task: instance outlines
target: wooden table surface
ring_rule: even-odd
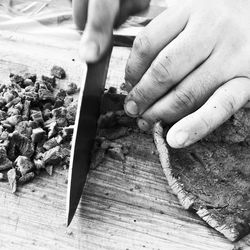
[[[233,249],[250,249],[250,239],[246,239],[236,244],[231,243],[214,230],[210,228],[197,216],[183,209],[170,189],[162,171],[157,155],[152,154],[153,141],[150,135],[139,136],[136,132],[127,137],[122,139],[123,143],[127,142],[131,144],[131,150],[124,163],[106,157],[102,164],[95,169],[90,170],[80,204],[71,226],[67,229],[65,225],[66,218],[65,213],[67,169],[56,168],[52,177],[45,173],[39,176],[31,183],[19,188],[16,194],[11,193],[7,183],[0,182],[0,249],[51,249],[55,250],[68,249],[107,249],[122,250],[149,249],[153,250],[178,249],[201,249],[205,250],[216,249],[226,250]],[[5,49],[0,58],[0,74],[3,80],[11,70],[24,71],[34,64],[31,57],[21,58],[16,51],[29,51],[28,47],[0,42],[0,46]],[[129,48],[114,48],[107,81],[107,86],[116,86],[122,82],[126,60],[129,54]],[[75,51],[61,51],[57,52],[64,58],[64,62],[69,63],[77,55]],[[69,70],[79,67],[74,65],[69,66]],[[40,55],[44,63],[46,54]]]
[[[135,133],[121,140],[131,144],[131,151],[124,164],[107,157],[99,167],[90,170],[88,178],[78,210],[71,226],[67,229],[65,225],[65,211],[67,170],[56,168],[52,177],[44,173],[31,183],[19,188],[16,194],[11,193],[7,183],[0,183],[0,249],[124,249],[205,249],[233,249],[235,246],[218,233],[209,227],[195,215],[183,209],[170,189],[163,174],[157,155],[152,154],[153,142],[150,135],[139,136]],[[0,43],[0,46],[5,46],[5,52],[0,61],[2,80],[11,70],[24,71],[35,65],[35,60],[31,64],[28,56],[24,58],[16,52],[15,44],[8,43],[9,50],[6,43]],[[107,86],[112,85],[116,86],[122,82],[126,60],[129,54],[129,48],[114,48],[107,81]],[[64,54],[64,62],[71,62],[75,52],[59,52]],[[25,47],[18,45],[18,51],[25,51]],[[37,55],[37,60],[46,60],[41,56]],[[246,240],[242,244],[247,249]],[[76,68],[73,63],[69,68]]]

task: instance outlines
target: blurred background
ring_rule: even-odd
[[[0,0],[0,36],[6,38],[11,38],[17,40],[28,40],[37,43],[52,45],[65,48],[75,46],[77,46],[76,41],[79,41],[80,36],[80,32],[76,30],[72,19],[71,0],[41,0],[37,1],[27,0]],[[129,18],[125,24],[123,24],[117,32],[122,34],[135,35],[139,32],[140,28],[146,24],[156,15],[162,11],[162,7],[166,6],[166,0],[152,0],[151,3],[150,9],[145,13]]]

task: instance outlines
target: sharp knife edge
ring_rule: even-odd
[[[75,127],[72,139],[72,146],[68,178],[67,201],[66,209],[67,217],[67,225],[69,225],[74,215],[82,194],[88,171],[90,160],[90,155],[96,133],[97,121],[99,116],[101,97],[103,92],[107,74],[109,62],[112,50],[110,49],[103,57],[100,61],[94,64],[89,64],[85,84],[85,86],[80,90],[77,109]]]
[[[75,125],[74,128],[71,145],[70,160],[68,176],[67,196],[66,208],[67,220],[67,226],[69,225],[71,221],[69,221],[70,213],[70,199],[71,185],[70,185],[72,181],[73,162],[74,160],[75,148],[74,146],[76,142],[76,139],[78,130],[78,126]],[[86,78],[82,81],[84,81],[82,85],[84,87],[80,87],[80,90],[78,98],[78,103],[75,121],[79,121],[80,117],[82,102],[84,90],[85,86]]]
[[[73,187],[76,193],[72,192],[72,184],[74,184],[72,177],[74,173],[74,163],[76,159],[74,157],[76,153],[77,136],[79,133],[79,126],[75,125],[75,127],[72,139],[72,147],[70,159],[70,164],[68,176],[67,202],[66,208],[67,214],[67,227],[73,218],[81,196],[86,179],[89,165],[89,161],[87,164],[86,158],[90,158],[91,145],[88,143],[89,149],[88,155],[85,151],[85,162],[82,163],[83,176],[82,181],[79,177],[80,184]],[[89,84],[97,85],[103,89],[106,81],[107,70],[112,49],[110,49],[100,62],[93,65],[89,65],[86,79],[84,87],[80,88],[76,118],[76,124],[82,122],[80,121],[82,110],[87,107],[82,107],[83,102],[87,95],[85,92]],[[124,46],[131,47],[134,39],[134,35],[128,36],[124,34],[118,34],[114,36],[114,44],[118,46]],[[96,75],[97,81],[93,81],[93,74],[95,67],[98,69],[99,66],[99,71],[97,70]],[[99,98],[99,102],[96,100],[100,106],[101,92],[96,94],[95,99]],[[99,115],[95,115],[95,123],[97,120]],[[92,122],[94,125],[94,129],[96,132],[96,125]],[[153,16],[155,16],[159,13],[155,12]],[[95,132],[92,139],[94,140]],[[100,72],[100,76],[98,76],[98,72]],[[73,193],[74,198],[71,197]],[[99,92],[101,89],[99,87]],[[78,170],[81,171],[81,168]],[[89,102],[85,100],[85,102]],[[87,106],[91,106],[84,104]]]

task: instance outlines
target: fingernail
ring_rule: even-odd
[[[133,101],[131,100],[126,103],[124,109],[125,107],[125,112],[130,116],[137,116],[139,112],[139,110],[137,104]]]
[[[177,144],[177,146],[181,147],[185,146],[186,142],[187,143],[189,136],[187,132],[183,131],[178,131],[180,132],[177,132],[175,136],[175,140]]]
[[[143,119],[139,119],[137,122],[138,127],[142,130],[144,131],[148,131],[150,128],[150,124],[146,121]]]
[[[85,41],[81,43],[80,52],[80,56],[84,61],[89,62],[94,62],[98,60],[100,52],[100,47],[97,42],[93,41]]]

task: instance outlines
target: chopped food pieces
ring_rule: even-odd
[[[60,146],[56,146],[56,147],[50,149],[44,153],[43,159],[45,163],[46,164],[51,165],[55,165],[59,163],[60,163],[60,162],[62,158],[62,154],[60,152]]]
[[[17,175],[16,170],[17,169],[14,168],[10,169],[7,173],[8,180],[12,193],[15,193],[17,188]]]
[[[123,153],[122,147],[116,147],[114,148],[109,148],[107,152],[108,155],[112,158],[119,161],[124,161],[125,159],[125,157]]]
[[[71,96],[66,96],[64,100],[64,106],[67,107],[74,101],[74,98]]]
[[[136,119],[127,117],[124,111],[118,110],[112,111],[107,103],[110,103],[110,98],[112,101],[114,97],[121,101],[124,100],[124,96],[116,94],[116,89],[110,88],[107,93],[104,94],[104,101],[103,106],[106,107],[107,111],[103,110],[103,114],[99,116],[98,125],[98,130],[90,168],[93,169],[97,168],[104,160],[106,156],[122,163],[126,162],[126,155],[129,153],[130,149],[128,145],[126,145],[122,142],[122,138],[130,135],[131,128],[136,127]]]
[[[43,124],[44,122],[42,114],[43,113],[39,110],[35,110],[33,111],[32,112],[31,117],[33,121],[34,121],[39,124]]]
[[[115,112],[110,111],[105,114],[100,115],[100,116],[98,120],[98,127],[101,128],[108,128],[113,127],[117,124],[117,120]]]
[[[23,77],[25,80],[24,81],[28,79],[32,81],[33,84],[36,82],[37,76],[36,74],[26,73],[25,73]]]
[[[48,129],[48,138],[50,138],[57,134],[58,130],[57,126],[57,122],[51,119],[49,120],[44,124],[46,126],[44,127]]]
[[[43,76],[39,80],[36,74],[26,73],[24,75],[10,74],[10,83],[0,84],[0,181],[8,179],[12,192],[16,192],[18,185],[22,185],[31,181],[42,171],[46,171],[50,175],[52,175],[54,167],[60,165],[67,169],[69,164],[70,149],[71,147],[70,142],[73,134],[77,103],[71,95],[78,91],[76,83],[69,83],[66,90],[62,89],[56,90],[56,78],[61,79],[67,77],[64,69],[58,66],[54,66],[51,70],[51,76]]]
[[[137,127],[136,120],[133,118],[127,116],[124,111],[119,110],[117,111],[108,111],[107,113],[103,114],[101,114],[98,120],[98,127],[101,128],[113,128],[128,127],[133,128]]]
[[[126,127],[118,127],[116,128],[104,129],[100,130],[100,132],[99,136],[104,137],[109,140],[114,140],[120,138],[121,138],[128,135],[128,128]]]
[[[7,158],[7,153],[5,147],[1,146],[0,149],[0,171],[11,169],[13,164],[12,165],[12,161]]]
[[[17,170],[21,175],[22,176],[26,175],[29,172],[33,169],[33,164],[32,162],[28,157],[24,156],[18,156],[15,161],[15,163],[14,161]]]
[[[52,176],[53,172],[53,165],[49,165],[45,167],[46,172],[51,176]]]
[[[72,83],[69,83],[66,90],[67,94],[71,95],[77,93],[79,90],[76,83],[70,82]]]
[[[74,125],[69,125],[71,126],[65,127],[62,129],[62,138],[65,140],[70,140],[72,137],[74,129]]]
[[[43,140],[44,138],[45,140],[45,134],[46,134],[44,130],[41,128],[39,127],[34,129],[33,128],[31,138],[33,143],[37,143]]]
[[[50,84],[51,87],[55,87],[56,85],[55,77],[54,76],[50,77],[42,75],[44,76],[42,76],[42,80],[48,87]],[[39,88],[39,82],[36,82],[38,86],[38,90]]]
[[[29,86],[33,86],[34,84],[32,80],[28,78],[24,80],[24,85],[25,87]]]
[[[7,113],[6,112],[1,110],[0,113],[0,121],[4,121],[7,117]]]
[[[56,108],[52,110],[52,114],[53,118],[56,122],[59,127],[64,127],[68,125],[68,123],[66,117],[67,113],[67,109],[64,107],[58,107],[60,108]]]
[[[52,67],[51,71],[51,75],[55,77],[60,79],[64,79],[66,76],[65,70],[61,67],[59,66],[57,66],[56,65]]]
[[[28,182],[29,182],[35,178],[35,173],[33,172],[29,172],[31,173],[28,173],[22,176],[18,179],[18,184],[22,185]]]
[[[17,132],[23,135],[28,138],[31,136],[32,132],[32,128],[29,121],[23,121],[19,122],[17,125],[16,123],[15,129]]]
[[[29,119],[30,109],[30,105],[31,101],[29,100],[25,100],[23,106],[22,114],[23,120],[27,120]]]
[[[75,120],[76,113],[77,107],[77,102],[75,101],[73,102],[72,102],[68,105],[66,109],[67,109],[66,116],[67,121],[69,125],[73,125]]]
[[[44,169],[45,168],[45,164],[43,160],[39,159],[34,159],[34,164],[36,169],[41,170],[39,169]]]
[[[94,151],[93,155],[91,160],[90,169],[96,169],[104,160],[106,152],[104,149],[99,148],[98,150]]]
[[[25,79],[21,76],[17,74],[10,74],[10,80],[15,83],[21,85],[23,84],[24,80]]]
[[[43,144],[43,148],[46,150],[49,150],[59,145],[58,144],[58,143],[55,137],[54,137],[50,139]]]
[[[44,89],[40,88],[38,92],[39,100],[40,101],[49,101],[54,102],[55,98],[53,94],[50,90],[46,89]]]
[[[31,140],[31,139],[26,137],[22,135],[16,131],[14,131],[14,132],[10,134],[10,141],[9,152],[9,156],[10,160],[15,160],[17,156],[17,151],[19,155],[27,156],[28,157],[32,157],[32,156],[34,152],[34,145]]]
[[[20,103],[21,99],[20,97],[16,97],[16,98],[12,100],[5,105],[6,108],[9,108],[19,103]]]

